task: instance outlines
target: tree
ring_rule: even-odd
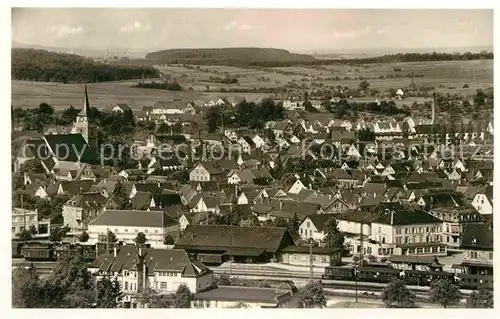
[[[230,276],[226,274],[222,274],[216,278],[216,282],[217,286],[231,286],[231,280]]]
[[[473,308],[493,308],[494,305],[493,294],[492,292],[485,289],[481,287],[479,290],[473,292],[468,299],[467,302],[468,307]]]
[[[222,123],[222,119],[223,115],[222,111],[219,107],[215,106],[214,107],[210,107],[207,112],[207,114],[205,118],[207,120],[208,130],[211,133],[215,132],[220,124]]]
[[[370,84],[367,80],[363,80],[363,81],[359,83],[359,90],[365,92],[369,88]]]
[[[107,241],[109,244],[113,244],[117,242],[117,238],[115,234],[112,231],[108,230],[107,233]]]
[[[410,308],[415,306],[415,294],[407,288],[402,280],[397,279],[392,281],[386,286],[381,295],[381,297],[387,308],[396,306],[398,308]]]
[[[174,307],[177,308],[190,308],[191,306],[192,295],[190,290],[187,286],[186,284],[181,284],[177,289],[174,295]]]
[[[293,218],[288,220],[286,223],[286,226],[290,234],[294,240],[298,239],[299,237],[298,229],[300,225],[300,221],[296,213],[294,213]]]
[[[168,234],[166,235],[165,235],[163,244],[166,245],[174,245],[175,243],[174,239]]]
[[[322,308],[326,306],[326,300],[321,282],[314,281],[307,284],[303,291],[298,299],[298,306],[302,308],[311,308],[318,307]]]
[[[326,234],[325,239],[324,239],[327,247],[334,248],[343,248],[345,238],[343,233],[338,229],[338,222],[335,218],[331,217],[328,221],[326,225]]]
[[[32,233],[28,230],[25,229],[16,235],[19,239],[19,240],[24,241],[28,241],[32,239]]]
[[[431,301],[441,304],[445,309],[449,306],[455,305],[459,303],[461,299],[461,294],[459,289],[457,286],[447,279],[441,279],[432,283],[431,284],[431,288],[429,292],[430,297]]]
[[[362,128],[362,129],[358,131],[357,136],[360,141],[375,141],[375,133],[368,128]]]
[[[45,170],[40,160],[38,159],[30,159],[22,164],[20,168],[20,173],[45,173]]]
[[[81,242],[87,242],[89,239],[89,234],[85,231],[84,231],[78,236],[78,240]]]
[[[45,114],[50,115],[54,114],[54,108],[50,105],[45,102],[43,102],[39,105],[38,109],[38,113],[42,113]]]
[[[12,268],[12,304],[13,308],[26,308],[30,301],[30,297],[37,296],[32,294],[33,290],[33,285],[36,285],[39,279],[36,268],[32,263],[28,268]]]
[[[129,197],[122,182],[123,181],[118,181],[115,186],[112,193],[114,199],[116,200],[118,205],[119,205],[119,209],[130,209],[132,208],[132,204],[130,202]]]
[[[111,280],[107,275],[98,281],[96,286],[97,290],[96,305],[97,308],[116,308],[118,304],[121,300],[123,295],[122,294],[119,283],[117,278]]]
[[[145,289],[147,290],[141,292],[138,296],[138,300],[143,304],[147,306],[147,308],[170,308],[171,306],[171,300],[167,297],[169,296],[159,294],[155,291],[149,288]]]
[[[134,240],[135,243],[137,244],[141,244],[141,245],[146,243],[147,241],[147,239],[144,233],[143,232],[139,232]]]
[[[69,230],[66,226],[62,228],[58,226],[56,227],[50,231],[49,240],[53,242],[60,242],[65,235],[66,235]]]
[[[304,101],[304,107],[305,111],[313,113],[317,113],[319,112],[318,109],[315,108],[310,101],[306,101],[305,103]]]

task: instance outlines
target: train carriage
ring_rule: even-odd
[[[387,283],[394,279],[398,279],[400,275],[401,271],[397,269],[381,267],[358,267],[358,280],[361,281],[377,282],[382,283]]]
[[[432,271],[405,270],[402,277],[406,285],[430,286],[433,281],[443,279],[447,279],[453,282],[454,278],[453,274],[448,272]]]
[[[493,288],[493,276],[489,275],[485,275],[467,274],[462,273],[456,275],[457,282],[460,288],[465,289],[475,289],[484,288],[492,290]]]
[[[36,243],[26,243],[22,248],[22,254],[26,260],[41,261],[48,261],[57,260],[54,254],[54,250],[52,244]]]
[[[327,266],[329,267],[325,267],[325,273],[323,276],[324,279],[337,280],[350,281],[354,280],[354,271],[352,266],[345,267],[339,266]]]

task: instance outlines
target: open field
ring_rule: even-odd
[[[91,105],[101,109],[117,103],[127,103],[132,109],[137,110],[146,105],[152,105],[156,102],[166,102],[171,101],[183,105],[190,101],[195,101],[196,104],[201,105],[205,102],[211,99],[217,99],[224,96],[229,98],[239,96],[243,96],[249,101],[256,101],[269,96],[269,94],[259,93],[226,93],[210,92],[172,91],[164,90],[135,88],[131,86],[137,83],[137,81],[125,81],[123,82],[116,82],[94,83],[87,84],[89,97]],[[70,84],[39,82],[21,81],[11,81],[12,86],[11,91],[12,105],[16,107],[24,107],[28,108],[37,107],[40,103],[45,102],[57,109],[61,109],[66,108],[72,105],[77,108],[83,106],[83,84]]]
[[[188,69],[178,65],[168,65],[156,66],[160,71],[176,80],[186,89],[182,92],[151,89],[143,89],[131,87],[139,81],[125,81],[88,84],[89,95],[93,106],[101,108],[117,103],[126,103],[135,109],[158,102],[174,101],[181,104],[193,101],[200,105],[213,98],[243,96],[249,101],[256,101],[272,95],[265,93],[231,93],[205,92],[208,85],[213,90],[235,88],[259,88],[280,87],[287,83],[294,82],[307,89],[335,87],[339,85],[357,88],[360,82],[359,77],[369,78],[370,87],[382,90],[390,88],[407,88],[411,82],[411,78],[388,78],[380,79],[378,77],[398,74],[402,76],[414,72],[415,76],[424,75],[414,79],[416,86],[434,86],[437,92],[472,94],[479,88],[493,87],[493,60],[488,60],[469,61],[423,62],[376,64],[356,66],[348,65],[299,66],[270,69],[250,69],[228,66],[201,66]],[[83,84],[46,83],[42,82],[12,81],[12,105],[22,107],[36,107],[44,101],[58,108],[65,108],[71,105],[77,107],[82,104],[83,92]],[[227,75],[239,77],[239,84],[224,84],[208,82],[210,76],[223,78]],[[424,102],[424,98],[410,98],[395,102],[401,106],[405,104],[409,106],[415,101]],[[347,76],[358,80],[334,80],[337,76],[341,78]],[[374,99],[370,97],[355,100],[366,102]],[[293,74],[284,74],[279,71],[293,72]],[[463,84],[468,84],[470,88],[463,88]],[[401,68],[399,72],[394,71],[394,68]],[[187,89],[191,87],[193,91]]]
[[[359,77],[367,78],[370,83],[370,88],[382,89],[395,88],[407,88],[411,83],[410,77],[400,78],[389,78],[379,79],[380,76],[406,76],[414,72],[414,81],[417,86],[435,86],[437,92],[443,92],[448,93],[461,92],[467,94],[473,93],[479,88],[493,87],[493,60],[476,60],[474,61],[454,61],[432,62],[420,62],[373,64],[356,66],[344,64],[334,65],[324,65],[316,68],[310,67],[291,67],[275,68],[278,70],[289,72],[300,73],[326,85],[339,85],[353,87],[357,87],[360,81]],[[332,80],[332,77],[342,77],[358,78],[358,80]],[[470,88],[462,88],[463,84],[468,84]],[[395,72],[394,68],[400,68],[402,71]],[[442,84],[445,88],[438,88]],[[448,87],[456,87],[452,89]]]

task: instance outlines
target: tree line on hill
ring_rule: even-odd
[[[420,62],[443,61],[462,61],[484,59],[492,60],[494,56],[493,52],[482,51],[478,53],[464,52],[466,53],[440,53],[436,52],[428,53],[405,53],[389,54],[375,57],[365,58],[339,59],[316,59],[311,56],[306,55],[294,54],[284,50],[266,51],[266,49],[252,48],[239,48],[239,51],[222,51],[232,49],[217,49],[220,51],[215,51],[205,52],[206,49],[182,49],[161,51],[147,54],[146,58],[151,64],[158,63],[188,64],[197,65],[222,65],[239,66],[262,67],[284,67],[300,65],[311,65],[352,64],[392,63],[401,62]],[[258,54],[248,50],[260,50]]]
[[[146,82],[140,82],[136,85],[133,87],[143,88],[160,89],[165,90],[178,91],[182,91],[182,87],[176,82],[157,82],[153,81],[148,83]]]
[[[159,71],[150,66],[123,66],[98,62],[92,60],[92,59],[72,54],[57,53],[44,50],[26,49],[12,49],[12,68],[11,73],[12,79],[20,80],[71,83],[116,81],[121,80],[138,79],[143,77],[154,78],[159,77]]]

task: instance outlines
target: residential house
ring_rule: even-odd
[[[462,235],[460,248],[464,251],[464,259],[460,266],[464,273],[474,274],[493,275],[493,222],[491,221],[481,223],[471,223],[466,225]]]
[[[326,225],[328,221],[332,216],[328,214],[311,214],[306,217],[299,225],[299,235],[302,240],[309,240],[311,239],[319,243],[323,241],[326,235]]]
[[[113,252],[100,255],[88,266],[88,270],[97,281],[105,276],[109,276],[111,280],[118,279],[123,296],[124,308],[133,308],[138,303],[137,294],[148,289],[160,294],[174,294],[180,285],[185,284],[192,293],[197,293],[205,290],[213,286],[213,271],[189,255],[185,250],[177,249],[160,249],[146,248],[127,245],[114,248]]]
[[[69,227],[71,232],[81,232],[87,229],[90,222],[102,213],[105,202],[107,198],[99,193],[82,193],[74,196],[63,204],[62,214],[65,226]]]
[[[111,110],[114,112],[119,113],[132,112],[131,108],[126,104],[122,103],[117,103],[119,104],[114,105]]]
[[[493,214],[493,186],[487,186],[483,191],[477,192],[474,196],[472,200],[472,206],[481,214]]]
[[[11,234],[12,238],[15,238],[21,231],[28,230],[33,226],[37,231],[39,228],[39,223],[38,212],[36,209],[34,210],[19,208],[12,208],[12,215]]]

